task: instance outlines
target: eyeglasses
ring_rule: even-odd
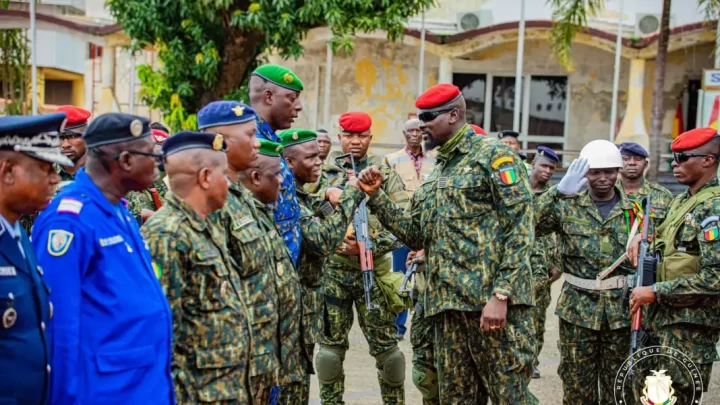
[[[673,153],[673,159],[676,163],[680,164],[686,162],[691,158],[696,157],[713,157],[717,159],[717,156],[712,154],[701,154],[693,153],[675,152],[677,153]]]
[[[150,152],[146,152],[134,151],[128,150],[130,151],[124,151],[130,154],[152,157],[158,164],[162,163],[163,154],[162,153]],[[123,152],[116,154],[113,159],[115,160],[119,159],[119,158]]]
[[[82,136],[84,134],[68,130],[65,130],[67,131],[63,131],[59,136],[59,138],[62,142],[62,140],[72,139],[76,139]]]
[[[423,122],[430,122],[434,120],[441,115],[442,115],[453,111],[457,109],[454,107],[452,108],[434,111],[429,111],[423,112],[418,115],[418,118]]]

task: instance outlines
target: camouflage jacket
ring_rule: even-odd
[[[223,209],[211,215],[209,220],[220,229],[224,230],[230,255],[230,266],[232,271],[239,276],[246,304],[250,311],[251,332],[252,338],[250,351],[251,358],[249,375],[252,377],[274,375],[279,366],[279,353],[280,349],[277,332],[278,328],[278,297],[274,287],[273,266],[274,252],[267,239],[267,235],[261,227],[258,214],[254,207],[252,194],[239,182],[231,182],[226,203]]]
[[[369,199],[369,206],[382,222],[412,250],[425,249],[427,288],[424,307],[428,316],[449,310],[470,311],[481,311],[494,292],[510,296],[510,305],[534,305],[533,279],[528,259],[534,240],[532,208],[532,194],[522,162],[512,149],[498,141],[477,136],[467,124],[438,150],[438,158],[435,169],[412,197],[408,216],[390,201],[383,191]]]
[[[62,166],[55,164],[54,168],[60,177],[61,181],[56,192],[70,181],[71,183],[74,179],[74,175],[67,172]],[[20,224],[26,231],[28,235],[31,235],[31,231],[33,223],[39,214],[39,212],[34,214],[22,216],[20,219]]]
[[[302,345],[301,325],[302,315],[302,292],[299,278],[294,266],[288,249],[275,225],[272,206],[265,204],[254,198],[253,203],[258,216],[258,225],[263,232],[273,254],[270,261],[278,300],[277,312],[279,320],[278,330],[280,346],[280,353],[279,384],[284,385],[294,382],[303,381],[313,358],[307,358]]]
[[[536,236],[535,241],[530,254],[530,264],[535,282],[536,288],[549,283],[549,268],[559,268],[556,237],[553,233],[542,237]],[[543,191],[535,192],[533,198],[536,201],[551,188],[546,184]]]
[[[654,316],[654,323],[660,326],[681,323],[691,323],[716,328],[720,327],[720,272],[720,240],[718,226],[720,207],[720,198],[711,198],[697,206],[686,218],[676,237],[675,244],[676,248],[681,249],[690,254],[699,256],[699,272],[691,276],[658,283],[655,285],[658,302]],[[682,302],[684,298],[703,296],[708,297],[696,304],[684,307],[677,307],[669,305],[675,302]],[[679,202],[683,202],[691,197],[687,191],[675,198]],[[700,188],[716,187],[720,184],[716,178]]]
[[[128,209],[139,224],[142,225],[141,212],[144,208],[152,211],[156,211],[159,209],[157,208],[151,192],[149,188],[145,190],[129,192],[126,197],[128,204]],[[167,192],[167,188],[165,184],[162,180],[164,173],[161,173],[160,180],[156,181],[153,186],[157,191],[162,203],[165,204],[165,197]]]
[[[360,270],[359,256],[349,256],[337,254],[333,254],[330,258],[324,275],[323,284],[324,293],[339,298],[350,298],[351,290],[347,286],[362,285],[362,274]],[[403,246],[392,233],[384,228],[375,215],[369,215],[369,233],[372,240],[375,270],[390,269],[392,261],[391,252]],[[408,200],[403,181],[397,173],[387,166],[382,164],[383,157],[370,155],[355,162],[358,172],[369,166],[377,166],[383,177],[383,183],[381,187],[399,207],[405,208]],[[353,170],[350,161],[343,163],[342,167],[335,164],[327,164],[325,172],[328,179],[328,186],[319,191],[323,194],[328,187],[339,186],[344,188],[348,179],[347,170]],[[328,157],[328,161],[335,163],[334,157],[341,153],[335,152]],[[347,233],[354,234],[354,229],[350,223],[347,228]]]
[[[595,280],[596,276],[612,264],[625,253],[629,233],[632,225],[626,213],[634,210],[635,204],[630,200],[616,186],[615,190],[620,199],[604,221],[587,190],[570,197],[560,194],[554,186],[537,200],[535,213],[537,237],[553,233],[557,235],[563,272],[580,278]],[[583,289],[565,283],[556,306],[556,314],[562,319],[570,323],[595,330],[600,330],[605,319],[611,329],[629,327],[629,310],[623,299],[623,289],[599,291]],[[635,270],[627,259],[622,265],[607,277],[634,275]]]
[[[673,197],[669,190],[655,183],[645,180],[637,194],[626,194],[627,197],[633,201],[641,205],[644,198],[650,195],[651,200],[650,215],[653,219],[655,226],[658,226],[664,219],[670,204],[673,200]],[[622,182],[619,178],[617,186],[622,192]]]
[[[161,273],[160,279],[172,310],[173,320],[173,341],[172,372],[179,404],[233,399],[239,403],[248,403],[249,397],[244,387],[248,368],[250,340],[247,309],[244,304],[239,278],[226,266],[229,258],[223,233],[200,218],[189,205],[174,195],[170,195],[166,205],[153,216],[141,230],[150,250],[156,272]],[[188,384],[195,386],[189,389]]]

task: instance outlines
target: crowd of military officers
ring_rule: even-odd
[[[630,313],[645,311],[644,328],[651,341],[682,351],[698,366],[706,391],[720,333],[720,273],[718,164],[720,139],[714,129],[691,130],[673,141],[673,173],[689,190],[674,199],[666,189],[643,179],[649,153],[638,144],[594,141],[587,145],[555,188],[549,183],[561,159],[549,148],[540,146],[531,164],[519,150],[517,133],[505,130],[496,141],[465,121],[465,98],[456,86],[439,83],[417,98],[418,117],[406,125],[407,148],[385,158],[367,154],[372,138],[372,117],[360,111],[340,115],[338,139],[342,151],[330,153],[329,134],[291,127],[301,110],[302,80],[286,67],[269,64],[255,69],[249,83],[249,105],[234,101],[213,101],[197,112],[199,132],[183,131],[170,136],[168,129],[141,117],[111,112],[89,120],[90,112],[69,105],[42,117],[0,117],[0,345],[3,349],[0,402],[23,404],[308,404],[311,374],[317,374],[322,404],[344,404],[346,354],[355,312],[374,359],[383,404],[405,404],[405,358],[398,346],[396,316],[411,307],[412,380],[427,404],[538,404],[528,387],[531,378],[540,378],[538,364],[553,281],[565,277],[555,313],[560,317],[560,371],[564,404],[612,403],[616,373],[630,353]],[[643,221],[652,221],[663,258],[654,284],[625,293],[637,269],[637,230]],[[404,247],[412,252],[406,260],[417,267],[413,295],[399,291],[403,276],[392,271],[392,253]],[[680,405],[698,397],[690,377],[666,364]],[[366,294],[368,265],[374,269],[374,287]],[[367,208],[371,215],[362,223],[357,213]],[[641,214],[649,196],[649,217]],[[368,264],[366,249],[375,255]]]

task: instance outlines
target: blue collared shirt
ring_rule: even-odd
[[[300,219],[300,208],[296,193],[296,186],[293,172],[284,158],[281,156],[281,173],[283,180],[279,197],[277,202],[271,205],[273,209],[276,226],[284,241],[294,265],[296,265],[300,254],[301,242]],[[265,139],[274,142],[280,143],[280,139],[275,133],[266,121],[259,118],[256,136],[261,139]]]
[[[7,219],[0,215],[0,221],[4,226],[5,229],[14,240],[16,240],[20,251],[24,258],[26,256],[20,240],[22,233],[21,235],[20,224],[18,220],[13,226],[7,220]]]

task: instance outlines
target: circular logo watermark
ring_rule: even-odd
[[[663,346],[651,346],[639,350],[625,360],[616,375],[614,387],[614,397],[616,405],[624,405],[635,404],[636,400],[633,396],[636,391],[640,393],[639,401],[644,405],[658,404],[667,405],[675,405],[677,401],[671,376],[665,374],[668,370],[660,368],[656,362],[651,361],[654,357],[656,360],[665,359],[662,364],[675,364],[679,371],[686,374],[687,380],[692,382],[693,393],[689,404],[696,405],[701,403],[703,388],[703,383],[699,369],[688,356],[674,348]],[[642,386],[641,390],[634,389],[636,384]],[[633,390],[626,390],[626,385],[632,386]]]

